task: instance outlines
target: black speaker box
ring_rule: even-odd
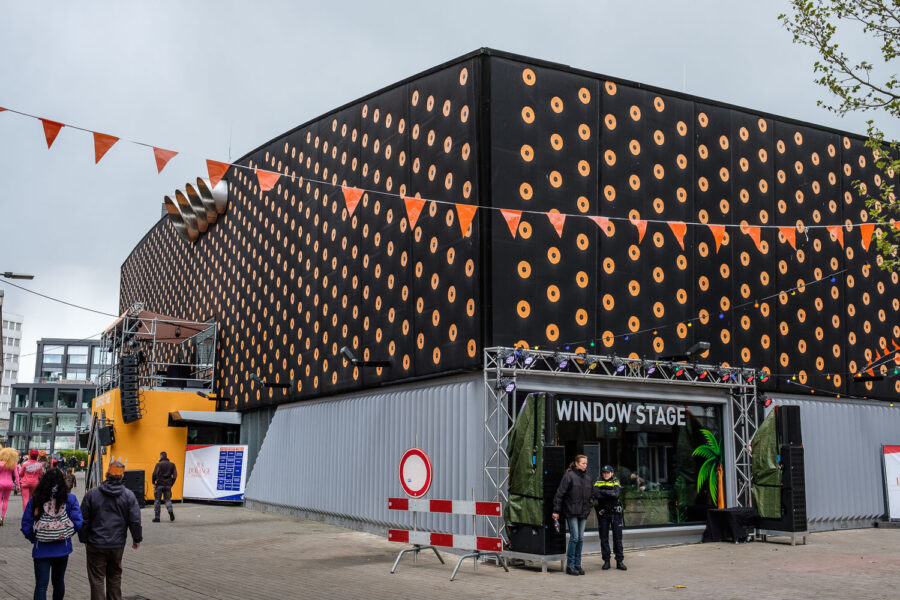
[[[146,503],[145,494],[145,470],[126,470],[124,474],[123,485],[134,493],[140,507],[144,507]]]
[[[778,446],[802,446],[802,440],[800,406],[782,405],[775,406],[776,422],[776,433]]]
[[[113,426],[107,426],[105,427],[100,427],[98,430],[98,434],[99,444],[102,446],[107,446],[111,445],[115,443],[115,432]]]
[[[78,440],[79,448],[87,448],[89,439],[90,433],[89,431],[85,431],[78,433]]]
[[[760,528],[776,531],[793,532],[808,531],[808,523],[806,509],[804,458],[804,451],[802,447],[784,445],[781,449],[782,475],[781,500],[781,519],[760,519]]]
[[[566,539],[563,527],[558,535],[551,526],[538,527],[522,524],[512,524],[509,529],[510,551],[541,555],[556,554],[566,554]]]

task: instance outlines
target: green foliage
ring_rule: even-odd
[[[692,453],[693,456],[698,456],[705,459],[699,471],[697,481],[697,491],[700,491],[704,483],[708,482],[709,491],[713,502],[717,502],[717,494],[718,482],[716,474],[717,467],[722,464],[722,449],[720,444],[714,435],[709,430],[701,429],[700,431],[708,444],[699,446]]]
[[[59,450],[58,453],[65,458],[64,459],[68,460],[70,456],[74,456],[79,463],[79,469],[81,461],[83,461],[87,464],[88,457],[88,453],[83,450]]]
[[[815,82],[829,90],[838,102],[818,101],[820,106],[841,115],[853,112],[875,112],[878,117],[894,122],[900,117],[900,83],[894,70],[900,44],[900,3],[896,0],[791,0],[792,14],[779,14],[779,20],[793,36],[793,42],[815,49],[819,57],[813,67]],[[876,261],[883,270],[900,271],[898,251],[900,244],[900,230],[891,225],[900,220],[900,211],[891,178],[900,171],[900,145],[895,141],[886,141],[874,118],[868,120],[867,146],[872,152],[875,166],[881,173],[875,177],[876,189],[869,189],[865,182],[853,181],[856,192],[864,199],[873,222],[885,224],[875,229],[875,239],[880,258]],[[874,62],[850,57],[839,44],[839,39],[848,32],[867,35],[877,44],[879,57]]]

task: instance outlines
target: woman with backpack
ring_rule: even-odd
[[[71,537],[82,527],[82,515],[76,496],[68,492],[64,476],[60,470],[54,468],[47,471],[42,478],[25,508],[21,523],[21,530],[25,537],[33,543],[32,557],[34,562],[35,581],[34,600],[46,600],[46,594],[51,578],[53,586],[53,600],[60,600],[64,598],[65,590],[64,580],[68,557],[72,552]]]

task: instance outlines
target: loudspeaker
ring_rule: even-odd
[[[800,406],[782,405],[775,406],[776,432],[777,446],[802,446],[802,440],[800,410]]]
[[[804,449],[801,447],[786,445],[781,447],[782,476],[781,497],[781,519],[761,519],[759,528],[777,531],[792,532],[808,531],[805,490]]]
[[[115,432],[113,426],[107,426],[105,427],[100,427],[98,430],[98,434],[99,444],[102,446],[107,446],[111,445],[115,443]]]
[[[79,448],[87,448],[90,435],[90,431],[86,431],[78,433],[78,442]]]
[[[560,446],[544,446],[543,451],[543,494],[542,503],[543,525],[539,527],[527,524],[510,524],[509,531],[510,551],[542,555],[553,554],[564,554],[566,550],[565,521],[561,520],[561,532],[557,533],[553,526],[552,514],[553,510],[553,500],[565,469],[565,448]]]
[[[124,472],[123,485],[134,493],[140,507],[144,507],[146,503],[145,496],[145,470],[127,470]]]

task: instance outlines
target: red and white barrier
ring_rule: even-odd
[[[484,516],[497,517],[501,516],[501,505],[497,502],[463,501],[453,500],[434,500],[399,498],[388,498],[388,509],[393,510],[416,512]]]
[[[396,530],[391,529],[387,532],[389,541],[413,544],[423,546],[433,546],[453,548],[468,550],[477,550],[485,552],[502,552],[502,539],[498,538],[467,535],[460,535],[440,533],[435,533],[413,530]]]

